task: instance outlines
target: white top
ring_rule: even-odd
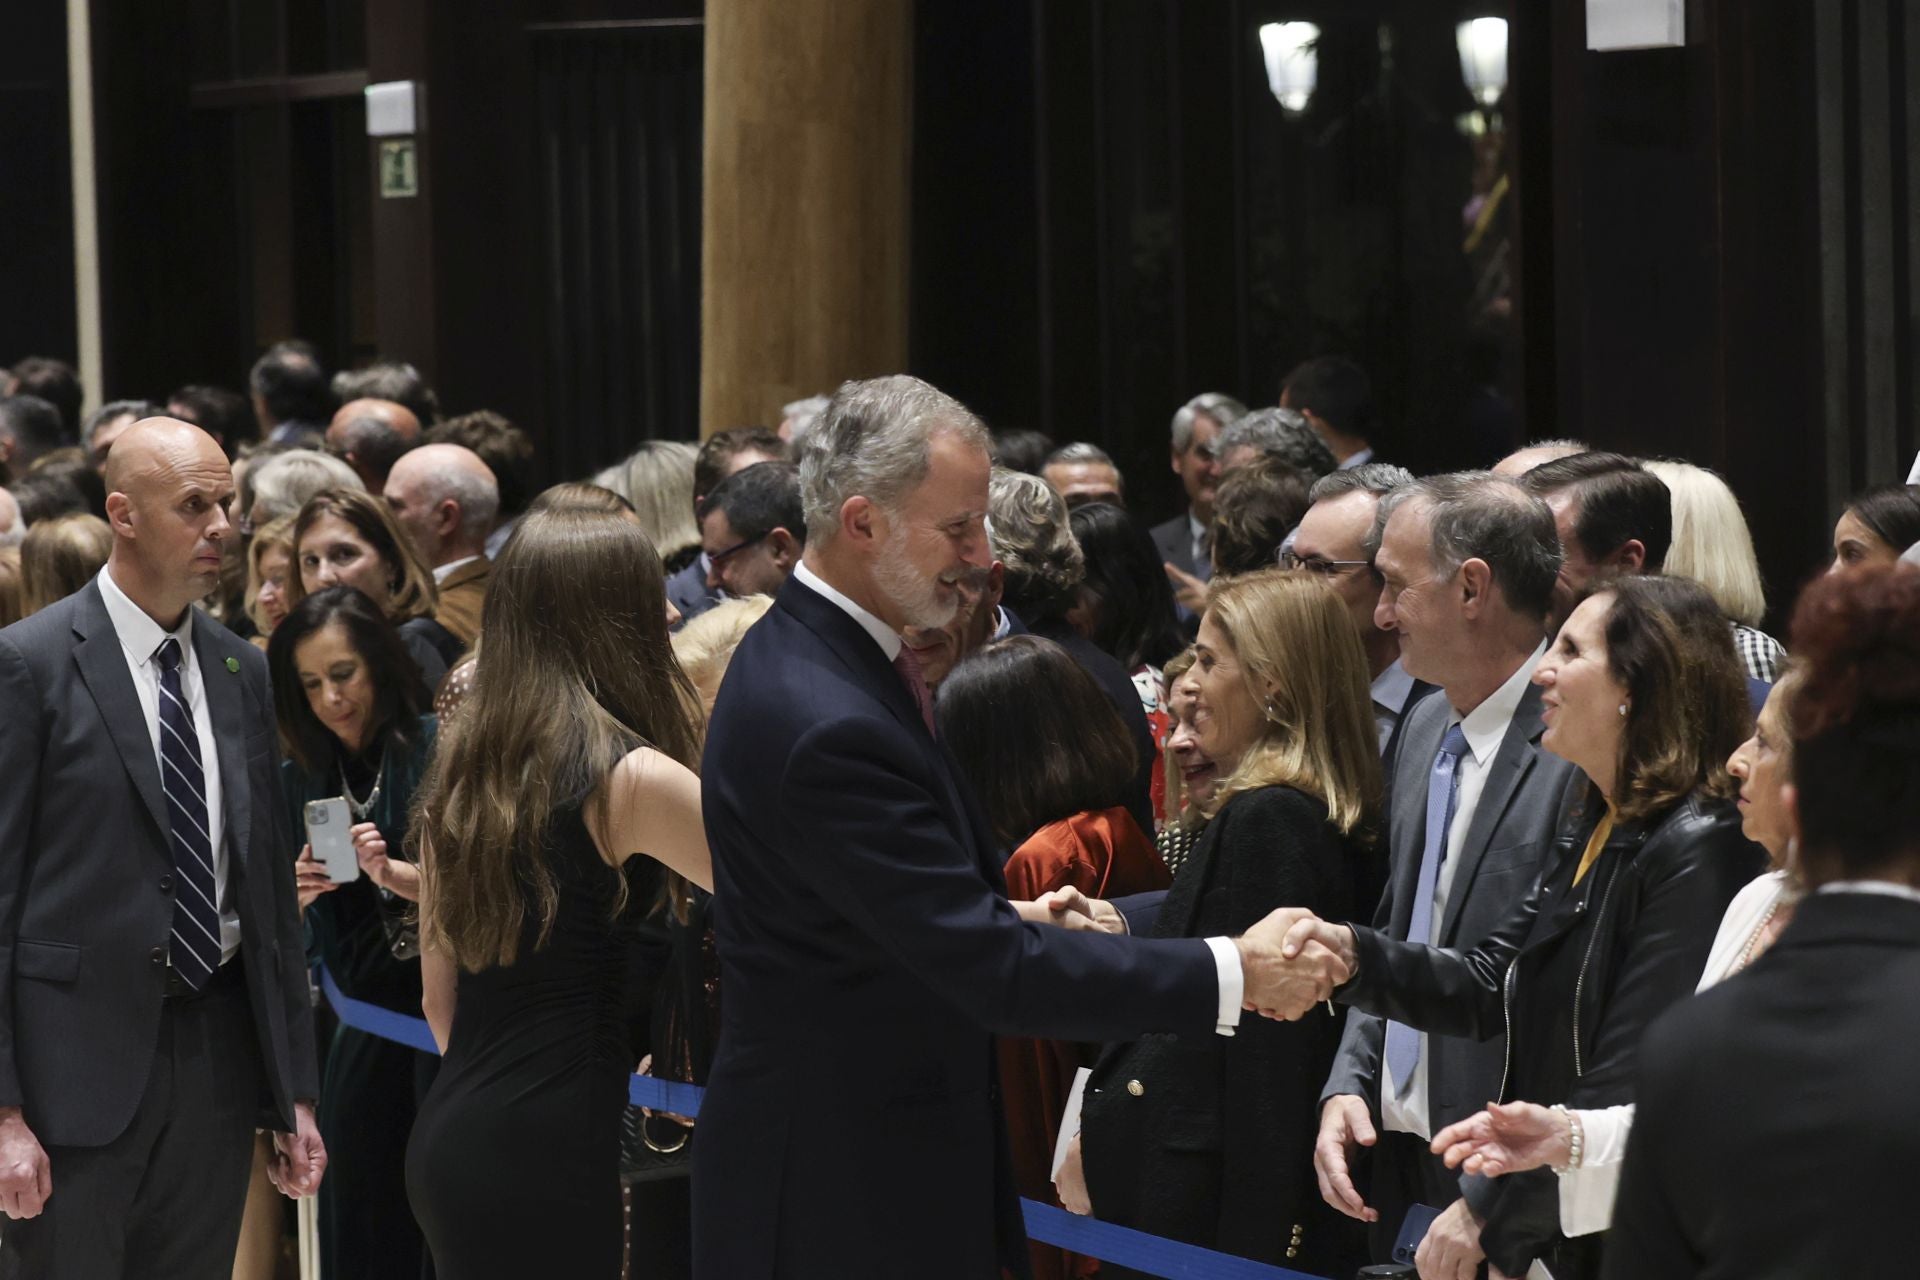
[[[1581,1166],[1563,1173],[1559,1180],[1561,1228],[1568,1237],[1604,1231],[1610,1225],[1622,1165],[1635,1110],[1632,1103],[1598,1110],[1577,1110],[1584,1136]],[[1755,936],[1780,905],[1790,900],[1791,888],[1784,871],[1765,873],[1744,887],[1729,904],[1712,945],[1697,991],[1703,991],[1735,973]]]
[[[1244,976],[1237,948],[1227,938],[1210,938],[1205,940],[1214,956],[1218,981],[1218,1009],[1216,1031],[1223,1035],[1233,1035],[1239,1023],[1244,992]],[[903,644],[903,639],[884,622],[822,579],[802,561],[796,564],[794,574],[803,584],[846,613],[872,638],[891,662],[898,656]]]
[[[436,584],[442,584],[451,574],[465,565],[481,558],[479,555],[469,555],[432,568],[432,573]]]
[[[1485,785],[1488,770],[1527,691],[1533,672],[1547,649],[1544,639],[1495,691],[1463,717],[1455,709],[1449,724],[1460,724],[1469,749],[1457,765],[1458,788],[1455,815],[1448,833],[1447,856],[1440,866],[1435,886],[1432,919],[1436,935],[1444,918],[1455,871],[1463,859],[1459,857]],[[1432,1136],[1428,1093],[1429,1037],[1421,1031],[1419,1057],[1409,1087],[1401,1094],[1383,1055],[1381,1061],[1381,1108],[1384,1127],[1389,1131],[1409,1133],[1429,1142]]]
[[[162,729],[159,714],[161,669],[155,653],[169,636],[178,642],[181,652],[180,675],[183,699],[195,725],[204,780],[203,785],[209,824],[208,838],[213,853],[216,900],[220,907],[221,963],[233,958],[240,946],[240,924],[228,891],[230,859],[225,841],[223,796],[218,744],[211,721],[200,668],[194,657],[192,638],[193,609],[188,609],[178,627],[167,632],[125,594],[106,567],[97,576],[105,607],[122,648],[153,747],[156,769],[166,768],[159,755]]]
[[[1398,658],[1393,663],[1372,680],[1370,689],[1377,729],[1380,750],[1384,753],[1403,714],[1415,679],[1407,673]]]

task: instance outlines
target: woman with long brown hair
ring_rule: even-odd
[[[644,531],[618,516],[558,510],[528,514],[497,561],[483,615],[484,662],[458,719],[447,730],[423,788],[416,828],[422,876],[420,923],[425,1013],[444,1055],[441,1071],[420,1112],[408,1150],[408,1194],[443,1280],[546,1274],[612,1278],[621,1272],[619,1134],[632,1060],[625,1026],[631,950],[645,906],[659,894],[662,866],[704,888],[712,884],[696,776],[701,737],[698,699],[674,659],[667,635],[663,567]]]

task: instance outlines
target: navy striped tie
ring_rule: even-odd
[[[155,654],[161,670],[159,707],[161,771],[177,885],[169,955],[176,974],[192,988],[198,991],[220,964],[222,952],[213,855],[203,769],[197,731],[184,701],[180,671],[181,653],[178,641],[170,636]]]

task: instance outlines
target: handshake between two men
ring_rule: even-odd
[[[1347,926],[1324,921],[1305,908],[1285,907],[1274,911],[1233,940],[1241,959],[1244,981],[1242,1009],[1276,1020],[1297,1021],[1352,978],[1356,961],[1352,932]],[[1025,918],[1069,929],[1124,934],[1130,931],[1125,916],[1109,902],[1088,898],[1076,888],[1052,891],[1029,903],[1014,904]]]

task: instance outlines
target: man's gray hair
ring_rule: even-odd
[[[829,396],[813,396],[784,405],[782,411],[782,421],[790,421],[789,431],[789,444],[796,444],[816,426],[830,404]]]
[[[1173,449],[1184,453],[1190,446],[1197,416],[1207,416],[1223,429],[1247,415],[1247,407],[1239,400],[1223,393],[1207,392],[1196,396],[1176,411],[1171,424],[1171,436]]]
[[[310,450],[300,450],[274,456],[259,465],[249,482],[254,496],[250,514],[256,527],[297,512],[315,495],[329,489],[365,490],[363,482],[348,464],[337,458]]]
[[[1526,492],[1512,480],[1482,470],[1432,476],[1391,491],[1381,499],[1367,542],[1368,557],[1374,558],[1391,514],[1409,501],[1417,500],[1427,505],[1432,569],[1436,577],[1449,577],[1470,558],[1485,561],[1512,610],[1531,618],[1545,619],[1563,559],[1554,516],[1545,501]]]
[[[1118,468],[1112,457],[1098,445],[1086,442],[1073,442],[1060,447],[1047,456],[1043,465],[1064,464],[1100,464],[1112,467],[1118,472]]]
[[[897,510],[902,500],[926,478],[930,465],[930,443],[937,434],[950,434],[986,452],[990,439],[984,424],[964,405],[920,379],[907,375],[890,376],[844,383],[831,398],[818,423],[797,440],[802,502],[810,545],[826,546],[839,532],[840,511],[848,499],[861,495],[887,511]]]
[[[1336,459],[1302,414],[1290,409],[1276,407],[1253,411],[1222,430],[1214,443],[1215,457],[1223,459],[1236,448],[1250,447],[1262,454],[1279,458],[1314,477],[1326,476],[1337,468]]]
[[[1415,483],[1415,477],[1409,470],[1393,464],[1368,462],[1349,469],[1332,471],[1315,482],[1309,492],[1309,502],[1314,503],[1362,491],[1383,497],[1398,488]]]
[[[1025,607],[1029,622],[1062,615],[1075,604],[1085,572],[1084,553],[1073,533],[1068,509],[1062,496],[1040,477],[996,467],[990,483],[990,540],[994,558],[1004,565],[1007,598]]]
[[[490,472],[467,467],[435,467],[426,472],[422,489],[426,506],[433,507],[449,499],[458,503],[461,512],[460,533],[467,538],[482,537],[491,530],[498,515],[500,502],[498,486]]]

